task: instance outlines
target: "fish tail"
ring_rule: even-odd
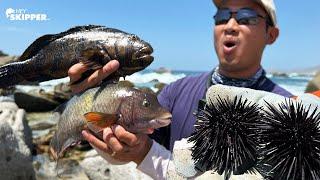
[[[23,76],[22,69],[23,71],[23,63],[19,62],[15,63],[13,63],[5,65],[1,67],[0,68],[0,88],[4,88],[15,85],[25,80],[25,79]]]

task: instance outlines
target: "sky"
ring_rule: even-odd
[[[74,26],[92,24],[103,25],[136,34],[153,46],[155,59],[149,68],[154,69],[161,67],[166,67],[175,70],[207,71],[219,64],[213,46],[213,36],[212,32],[214,23],[213,16],[216,10],[211,0],[163,0],[159,1],[143,0],[89,0],[66,1],[32,0],[27,1],[17,0],[0,0],[0,50],[11,55],[20,55],[34,40],[43,35],[59,33]],[[288,70],[320,66],[319,46],[320,38],[320,0],[314,0],[306,1],[302,4],[301,1],[275,0],[280,31],[280,35],[276,43],[266,48],[262,62],[264,68],[271,70]],[[44,14],[48,20],[42,21],[31,21],[11,20],[5,15],[8,7],[29,14]]]

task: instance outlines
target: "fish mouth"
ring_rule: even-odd
[[[133,60],[134,60],[138,61],[140,65],[147,66],[151,64],[153,62],[154,58],[151,54],[153,53],[153,49],[151,45],[145,42],[144,41],[144,46],[136,52],[133,55]]]
[[[150,126],[155,129],[159,128],[164,127],[170,124],[171,122],[172,117],[171,113],[167,113],[159,117],[157,117],[149,121]]]
[[[127,67],[123,67],[121,68],[129,74],[136,73],[134,72],[140,71],[144,69],[148,66],[153,62],[154,58],[151,54],[153,53],[153,50],[151,46],[150,45],[146,45],[137,51],[132,55],[132,65],[131,65]]]

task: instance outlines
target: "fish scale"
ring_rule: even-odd
[[[50,143],[52,153],[54,158],[57,159],[63,156],[68,147],[70,147],[80,142],[83,138],[81,134],[82,130],[89,128],[97,137],[101,139],[101,131],[106,124],[118,124],[124,127],[128,131],[135,133],[149,133],[150,128],[153,129],[159,128],[167,125],[170,123],[171,113],[160,105],[155,94],[148,93],[129,87],[119,84],[102,84],[101,87],[93,88],[75,96],[65,104],[65,108],[61,114],[55,113],[55,118],[59,119],[57,126],[57,130]],[[95,125],[103,125],[103,127],[96,127],[83,116],[88,113],[102,115],[106,118],[100,121]],[[89,127],[95,127],[93,130]],[[116,119],[112,119],[115,117],[119,117]]]
[[[40,82],[64,77],[68,76],[68,71],[71,66],[77,63],[81,62],[87,66],[89,70],[95,70],[100,68],[111,60],[118,60],[120,65],[117,71],[110,75],[107,80],[118,80],[121,76],[125,77],[139,71],[143,70],[153,62],[153,56],[151,56],[153,49],[150,44],[142,40],[134,34],[127,33],[119,30],[102,26],[88,25],[90,26],[78,26],[57,34],[45,35],[39,38],[30,45],[21,56],[18,63],[11,63],[0,67],[0,88],[3,88],[30,81],[35,82]],[[84,75],[81,80],[85,79],[89,74]]]

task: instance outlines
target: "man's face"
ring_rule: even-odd
[[[262,54],[266,44],[270,43],[268,40],[268,32],[271,28],[266,29],[266,20],[260,17],[258,24],[254,25],[246,25],[238,24],[235,18],[231,18],[227,23],[214,26],[214,43],[220,65],[219,66],[220,73],[227,76],[232,77],[237,76],[243,78],[247,76],[252,76],[256,72],[260,65]],[[249,8],[255,10],[259,14],[265,17],[267,16],[265,11],[256,3],[252,0],[226,0],[221,8],[225,8],[229,9],[233,12],[243,8]]]

